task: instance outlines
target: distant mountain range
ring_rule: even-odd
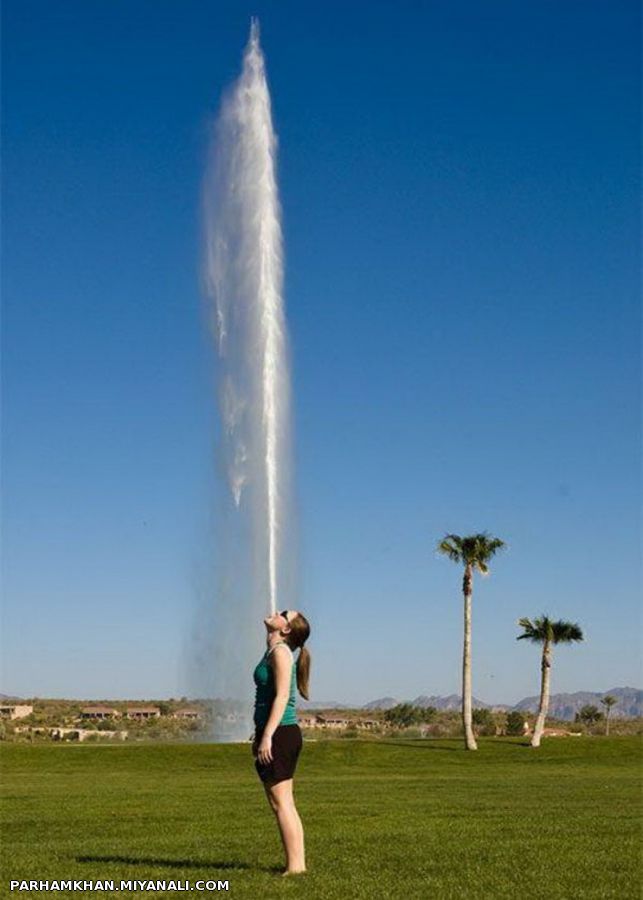
[[[378,710],[387,710],[392,708],[401,703],[408,703],[414,706],[424,708],[433,707],[438,710],[453,711],[459,710],[461,706],[461,697],[457,694],[452,694],[444,697],[435,695],[420,695],[414,699],[401,700],[391,697],[386,697],[374,700],[364,705],[363,709]],[[487,704],[475,697],[472,697],[472,704],[474,708],[506,709],[511,709],[507,706],[497,705],[491,705]]]
[[[643,716],[643,690],[627,687],[613,688],[603,693],[585,692],[578,692],[571,694],[564,693],[552,695],[549,708],[549,714],[553,717],[561,719],[572,719],[583,705],[595,705],[602,710],[600,702],[602,698],[609,694],[617,699],[617,704],[612,708],[611,717],[638,717]],[[539,696],[526,697],[511,709],[534,712],[538,709]]]
[[[403,702],[422,708],[433,707],[440,710],[459,710],[461,705],[461,700],[460,695],[454,694],[444,697],[433,695],[421,695],[411,700],[406,700],[402,701],[392,697],[387,697],[375,700],[365,704],[363,708],[372,710],[377,709],[387,710]],[[485,707],[489,706],[473,696],[472,701],[474,707]]]
[[[551,717],[566,720],[573,720],[577,712],[585,705],[594,705],[601,709],[600,700],[608,694],[618,699],[611,712],[611,717],[643,717],[643,690],[627,687],[609,689],[604,692],[584,692],[551,694],[548,713]],[[364,705],[364,709],[376,709],[387,710],[402,702],[425,708],[431,706],[439,710],[459,710],[461,702],[460,694],[453,694],[445,697],[421,695],[412,700],[401,700],[391,697],[386,697],[374,700]],[[473,708],[487,708],[497,710],[516,710],[524,712],[537,712],[539,701],[538,695],[525,698],[515,705],[487,704],[473,697]]]
[[[363,706],[364,709],[374,710],[378,709],[385,710],[391,709],[402,702],[404,702],[392,697],[385,697],[371,701]]]

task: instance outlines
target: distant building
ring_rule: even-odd
[[[82,709],[80,714],[81,718],[96,719],[100,720],[118,717],[122,714],[116,709],[105,706],[92,706],[90,707],[85,707]]]
[[[11,719],[15,719],[22,718],[29,715],[33,712],[33,706],[26,704],[4,704],[0,706],[0,717]]]
[[[318,727],[317,716],[315,715],[305,715],[297,714],[298,722],[301,727],[310,728]]]
[[[130,707],[126,709],[126,717],[130,719],[144,720],[146,719],[157,718],[161,716],[161,710],[157,707]]]
[[[320,727],[334,729],[342,729],[347,728],[353,724],[349,718],[337,716],[330,717],[332,716],[317,715],[317,727]]]
[[[203,711],[195,707],[185,707],[175,711],[173,714],[173,718],[185,720],[197,720],[203,718]]]
[[[337,730],[351,728],[355,728],[361,730],[371,730],[383,724],[379,719],[367,718],[349,718],[341,716],[331,716],[319,714],[298,714],[298,721],[301,727],[308,728],[325,728]]]

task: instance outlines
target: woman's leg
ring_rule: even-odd
[[[264,785],[267,797],[271,807],[276,816],[283,845],[286,856],[286,872],[293,874],[306,872],[303,827],[294,802],[293,791],[293,779],[288,779],[277,783]]]

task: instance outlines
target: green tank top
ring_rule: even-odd
[[[263,727],[268,720],[273,702],[276,694],[273,669],[269,661],[270,654],[278,644],[267,650],[254,670],[254,680],[256,687],[254,714],[254,723],[256,727]],[[296,694],[296,665],[293,658],[289,696],[288,701],[279,725],[286,725],[297,724],[295,700]]]

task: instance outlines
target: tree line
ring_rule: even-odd
[[[388,724],[401,728],[427,724],[433,722],[439,714],[437,708],[432,706],[424,707],[416,706],[410,703],[401,703],[385,711],[384,718]],[[488,708],[473,708],[472,713],[472,724],[479,729],[484,729],[488,732],[495,733],[496,722],[492,713]],[[506,718],[506,733],[510,735],[522,735],[524,731],[525,717],[520,711],[508,711]]]

